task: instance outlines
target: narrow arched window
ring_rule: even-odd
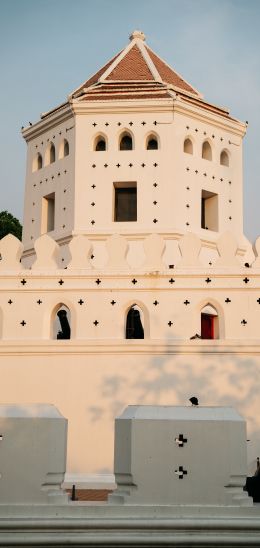
[[[59,159],[63,159],[65,157],[69,155],[69,144],[67,140],[65,138],[61,143],[59,149]]]
[[[147,150],[157,150],[158,148],[158,141],[156,136],[152,135],[153,136],[149,136],[147,140]]]
[[[188,138],[186,139],[185,139],[183,147],[185,153],[192,154],[193,154],[193,145],[192,141]]]
[[[32,169],[33,172],[41,169],[43,165],[42,155],[40,153],[36,153],[38,154],[34,157]]]
[[[54,163],[55,161],[55,147],[53,143],[51,143],[50,148],[50,163]]]
[[[53,338],[59,340],[71,339],[70,338],[71,336],[70,317],[71,316],[69,308],[65,305],[64,304],[60,304],[57,309],[56,307],[56,312],[53,319]]]
[[[223,150],[220,155],[220,164],[227,167],[229,166],[229,156],[226,150]]]
[[[69,144],[67,140],[65,138],[64,143],[64,157],[65,157],[69,155]]]
[[[124,133],[121,137],[119,143],[119,147],[121,151],[133,150],[133,143],[131,135],[128,133]]]
[[[207,141],[205,141],[202,146],[202,158],[211,161],[212,159],[212,151],[210,143]]]
[[[95,151],[106,151],[106,142],[104,137],[99,137],[96,139],[95,146]]]
[[[45,165],[48,165],[54,162],[55,162],[55,147],[53,143],[51,143],[53,142],[49,143],[45,153]]]
[[[142,320],[142,312],[140,308],[136,305],[133,305],[129,310],[127,315],[126,322],[126,329],[125,338],[128,339],[143,339],[144,337],[144,330]]]
[[[201,339],[219,339],[219,319],[217,311],[211,304],[207,304],[201,311]]]
[[[37,159],[37,170],[43,169],[42,168],[43,162],[42,157],[43,156],[39,153],[38,152]]]

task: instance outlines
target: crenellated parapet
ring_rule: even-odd
[[[143,338],[148,340],[187,341],[200,338],[228,340],[258,339],[259,335],[260,293],[260,272],[257,256],[251,266],[242,266],[237,253],[237,244],[231,233],[222,234],[217,243],[218,258],[214,263],[205,265],[201,259],[202,243],[196,234],[188,233],[178,241],[179,260],[174,264],[166,264],[165,257],[166,242],[160,235],[152,234],[140,241],[142,262],[134,267],[129,258],[131,244],[125,236],[115,235],[108,237],[104,243],[104,266],[98,267],[93,260],[96,245],[83,235],[74,236],[69,245],[69,259],[66,267],[61,268],[61,250],[57,243],[46,234],[35,241],[36,258],[30,269],[24,268],[21,262],[23,247],[19,240],[9,235],[0,241],[0,276],[1,338],[31,340],[51,339],[116,340]],[[69,328],[64,334],[60,323],[60,316],[67,318]],[[204,333],[203,321],[209,324]],[[136,327],[135,321],[139,322],[140,328]],[[255,249],[260,248],[257,240]],[[67,313],[59,314],[60,309]]]

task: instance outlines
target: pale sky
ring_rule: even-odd
[[[6,209],[22,220],[25,173],[26,147],[20,132],[21,126],[38,120],[41,112],[47,111],[65,100],[67,95],[127,44],[129,34],[137,28],[146,34],[148,45],[152,48],[210,101],[221,106],[228,106],[233,116],[249,123],[247,135],[244,140],[244,226],[247,237],[253,241],[260,233],[260,217],[259,213],[260,193],[260,76],[260,0],[46,0],[0,0],[0,54],[1,76],[0,99],[0,139],[1,151],[0,174],[0,211]]]

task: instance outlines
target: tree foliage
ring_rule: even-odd
[[[22,238],[22,226],[17,218],[15,218],[12,214],[7,211],[4,211],[0,212],[0,239],[10,233],[17,237],[20,241]]]

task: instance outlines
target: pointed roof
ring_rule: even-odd
[[[168,98],[172,97],[171,91],[177,91],[186,94],[195,98],[202,98],[201,94],[151,50],[145,43],[145,35],[140,31],[134,31],[130,36],[130,43],[103,67],[71,94],[72,98],[79,98],[86,101],[105,100],[159,98]]]
[[[184,79],[163,60],[146,45],[144,32],[134,31],[130,36],[130,43],[91,77],[69,95],[68,102],[75,100],[77,102],[89,102],[149,100],[172,99],[177,95],[185,103],[202,107],[204,109],[221,116],[230,118],[228,109],[211,104],[204,100],[202,94]],[[65,106],[61,106],[41,115],[42,119]]]

